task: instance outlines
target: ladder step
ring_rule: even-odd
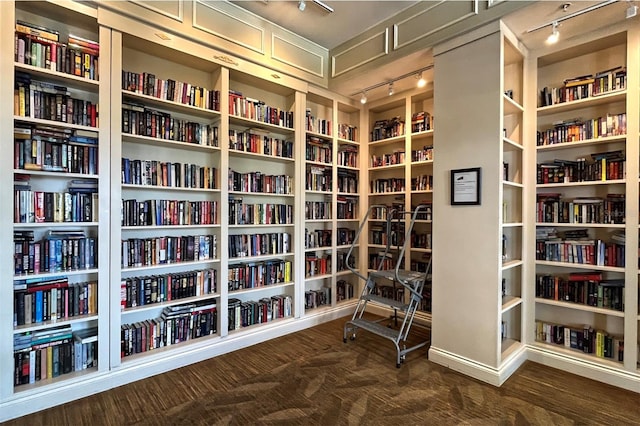
[[[425,279],[426,274],[422,272],[408,271],[398,271],[398,278],[405,283],[411,283],[420,282]],[[383,270],[381,271],[374,271],[370,272],[369,276],[373,278],[380,278],[387,279],[393,281],[396,279],[395,270]]]
[[[360,318],[359,319],[355,319],[350,322],[357,327],[365,330],[377,335],[396,341],[399,336],[399,331],[385,326],[379,323]]]
[[[388,298],[376,295],[370,294],[369,295],[365,295],[361,297],[361,301],[362,300],[370,301],[382,305],[391,307],[391,308],[399,310],[403,312],[406,312],[409,306],[403,302]]]

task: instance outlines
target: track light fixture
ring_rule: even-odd
[[[392,96],[394,93],[393,85],[393,81],[392,80],[389,84],[388,93],[389,96]]]
[[[638,12],[638,6],[633,4],[632,4],[631,0],[627,0],[629,4],[628,8],[626,10],[626,18],[628,19],[636,16]]]
[[[360,99],[360,103],[364,105],[367,101],[367,97],[365,91],[363,91]]]
[[[368,101],[367,92],[376,89],[383,88],[384,86],[388,86],[387,92],[389,96],[393,95],[395,92],[393,83],[411,77],[418,79],[418,84],[420,88],[426,86],[426,81],[422,77],[424,72],[433,69],[434,65],[429,63],[429,65],[382,82],[377,83],[359,90],[349,95],[351,97],[360,96],[360,101],[363,105]],[[421,79],[425,83],[420,83]]]
[[[420,72],[417,76],[418,81],[417,82],[417,86],[418,88],[422,88],[426,86],[426,81],[423,77],[422,72]]]
[[[559,39],[558,23],[559,22],[555,21],[552,24],[552,31],[551,33],[546,40],[547,45],[548,44],[552,44],[556,43]]]
[[[305,0],[300,0],[298,6],[298,7],[300,11],[304,11],[306,7],[306,5]]]

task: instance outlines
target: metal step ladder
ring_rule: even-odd
[[[387,240],[384,251],[378,253],[378,266],[376,270],[370,271],[366,277],[347,261],[347,267],[356,275],[365,282],[364,288],[358,301],[352,319],[344,324],[343,340],[346,344],[348,338],[355,340],[358,329],[364,330],[390,340],[394,343],[397,351],[396,365],[398,369],[404,361],[407,353],[425,346],[429,342],[423,342],[410,347],[406,347],[406,341],[412,326],[415,315],[421,304],[423,297],[423,290],[426,284],[431,278],[431,256],[429,260],[425,272],[404,271],[402,267],[405,254],[410,244],[411,233],[416,220],[422,211],[426,213],[427,205],[418,205],[414,211],[402,211],[383,205],[371,205],[368,210],[356,234],[354,241],[347,254],[347,259],[351,259],[351,255],[361,233],[366,227],[370,216],[373,211],[386,211],[386,228]],[[387,326],[381,323],[389,319],[385,318],[373,321],[363,317],[369,305],[383,306],[393,309],[397,321],[399,312],[402,320],[398,328],[391,328],[391,324]],[[392,284],[394,289],[403,289],[409,294],[407,303],[404,295],[401,301],[377,294],[377,285]],[[391,236],[395,221],[398,230],[408,215],[410,222],[403,241],[397,241],[394,246]],[[384,262],[394,250],[398,252],[394,269],[383,269]]]

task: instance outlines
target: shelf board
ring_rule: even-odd
[[[325,312],[331,309],[331,303],[327,304],[320,305],[314,308],[310,308],[304,307],[305,315],[317,315]]]
[[[350,166],[346,165],[342,165],[338,164],[337,167],[337,168],[342,169],[355,171],[359,171],[359,168],[357,167]]]
[[[614,180],[608,180],[604,181],[600,180],[595,181],[573,182],[561,183],[557,183],[537,184],[536,187],[539,188],[548,188],[571,187],[596,186],[597,185],[620,185],[625,184],[625,179],[616,179]]]
[[[305,282],[308,282],[332,278],[333,275],[329,273],[330,274],[325,274],[309,276],[305,276]]]
[[[411,252],[422,253],[431,253],[432,251],[432,249],[428,248],[415,248],[411,247],[410,250]]]
[[[209,152],[219,152],[221,151],[220,147],[211,146],[165,139],[151,137],[149,136],[137,135],[126,133],[121,133],[123,143],[130,143],[143,144],[158,147],[158,146],[178,149],[183,150],[191,150]]]
[[[505,145],[505,149],[508,148],[512,148],[520,151],[524,150],[524,148],[522,144],[506,137],[503,137],[503,142]]]
[[[504,228],[514,228],[521,227],[523,226],[523,222],[505,222],[507,223],[503,223],[502,226]]]
[[[332,221],[331,217],[326,219],[305,219],[305,223],[309,224],[316,223],[331,223]]]
[[[31,124],[58,127],[66,129],[81,130],[87,130],[93,132],[98,132],[100,128],[63,122],[51,120],[39,119],[29,117],[25,117],[14,115],[14,120]]]
[[[71,227],[75,228],[96,227],[100,224],[97,222],[40,222],[38,223],[14,223],[14,228],[66,228]]]
[[[234,295],[251,293],[261,292],[266,290],[270,290],[276,288],[281,288],[291,286],[295,284],[292,280],[288,282],[271,284],[253,288],[248,288],[230,291],[228,293],[230,298],[234,296]]]
[[[295,158],[284,157],[259,153],[229,149],[229,155],[239,157],[251,157],[264,160],[291,163],[295,162]],[[321,163],[316,163],[325,165],[327,164]]]
[[[596,307],[582,304],[563,301],[559,301],[548,299],[536,297],[535,302],[539,304],[543,304],[576,310],[591,312],[595,313],[623,318],[625,314],[621,311],[617,311],[610,309]]]
[[[244,228],[251,227],[249,228],[274,227],[292,227],[295,225],[293,224],[232,224],[225,227],[230,228]],[[217,225],[215,226],[219,226],[221,225]]]
[[[433,161],[435,160],[422,160],[420,161],[412,161],[411,164],[412,167],[424,166],[429,165],[433,165]]]
[[[593,228],[612,228],[625,229],[626,224],[611,224],[589,223],[566,223],[548,222],[550,223],[542,222],[536,222],[536,226],[545,227],[570,227]]]
[[[98,175],[65,172],[49,171],[34,170],[14,169],[14,174],[19,174],[37,176],[45,176],[49,178],[68,179],[66,180],[75,179],[88,179],[99,180]]]
[[[536,265],[576,269],[586,269],[600,271],[613,272],[617,272],[624,273],[626,268],[622,267],[602,266],[586,264],[582,264],[563,262],[556,262],[550,261],[536,260]]]
[[[43,321],[45,322],[27,324],[14,327],[13,334],[20,334],[22,333],[53,328],[63,325],[69,325],[77,323],[82,323],[91,321],[95,321],[99,318],[97,314],[90,314],[88,315],[82,315],[66,318],[60,318],[54,321]]]
[[[382,165],[384,166],[369,167],[368,170],[371,171],[381,171],[393,169],[398,169],[403,168],[405,167],[405,163],[398,163],[400,164]]]
[[[132,354],[121,359],[122,366],[128,368],[134,365],[146,365],[155,360],[160,360],[167,357],[167,352],[179,352],[181,348],[192,347],[197,348],[210,347],[212,344],[211,340],[217,339],[221,338],[219,333],[215,333],[210,335],[175,343],[143,352]]]
[[[388,192],[374,193],[370,193],[369,196],[389,196],[402,195],[406,195],[406,192],[404,191],[397,191],[393,192]]]
[[[521,183],[504,180],[502,182],[504,186],[515,188],[522,188],[525,186]]]
[[[320,251],[325,251],[330,250],[334,247],[330,246],[322,246],[320,247],[310,248],[306,248],[304,249],[305,253],[309,252]]]
[[[353,245],[351,244],[347,244],[345,245],[337,245],[336,248],[338,250],[347,250]],[[358,247],[359,245],[360,244],[356,244],[355,247]]]
[[[568,358],[572,358],[598,365],[605,366],[622,371],[624,367],[622,362],[614,361],[613,359],[597,357],[595,354],[584,353],[582,350],[574,349],[561,345],[548,343],[544,342],[536,341],[531,345],[544,350],[560,354]]]
[[[626,141],[627,135],[620,135],[618,136],[610,136],[598,138],[591,139],[587,139],[579,141],[559,143],[547,145],[536,146],[536,151],[551,151],[558,150],[579,148],[581,147],[620,142],[622,143]]]
[[[294,194],[289,194],[271,193],[255,192],[233,191],[228,191],[229,195],[238,196],[248,196],[271,197],[294,197]],[[325,193],[323,192],[319,192],[323,194]],[[310,192],[312,191],[308,191],[306,192]]]
[[[515,259],[517,260],[511,260],[506,262],[502,262],[501,267],[503,271],[517,267],[522,265],[523,261],[519,259]]]
[[[174,101],[167,100],[152,96],[134,92],[122,89],[122,94],[123,98],[140,102],[147,106],[151,106],[162,109],[168,109],[173,112],[177,112],[205,118],[219,119],[221,115],[220,111],[206,109],[201,107],[194,106]]]
[[[208,259],[204,260],[181,262],[165,263],[161,264],[145,266],[135,267],[131,267],[121,268],[122,273],[136,272],[152,270],[158,270],[177,267],[178,266],[189,266],[206,265],[212,263],[216,263],[220,262],[220,259]]]
[[[332,163],[327,163],[319,161],[309,160],[305,160],[305,164],[309,166],[314,166],[325,167],[329,169],[330,169],[333,167]]]
[[[279,325],[284,322],[292,322],[295,318],[292,316],[286,317],[274,319],[266,322],[254,324],[234,330],[229,330],[229,337],[236,335],[254,331],[258,328],[268,328],[277,324]]]
[[[429,129],[431,130],[427,130],[418,132],[414,132],[410,135],[412,140],[415,139],[431,137],[433,137],[434,131],[433,129]]]
[[[47,82],[52,82],[61,83],[66,86],[70,86],[88,91],[98,92],[100,81],[88,79],[70,74],[60,72],[25,64],[14,62],[14,66],[16,70],[28,73],[33,77],[46,79]]]
[[[501,358],[503,361],[507,358],[513,353],[520,347],[522,343],[514,339],[509,338],[501,340]]]
[[[415,222],[416,224],[420,223],[425,224],[430,224],[434,221],[430,220],[416,220]]]
[[[21,396],[22,393],[27,393],[30,391],[35,391],[40,392],[44,391],[46,387],[58,388],[63,382],[65,386],[68,386],[75,382],[81,382],[87,380],[86,376],[98,373],[98,367],[92,367],[84,370],[71,372],[66,374],[62,374],[59,376],[54,378],[44,379],[31,384],[26,384],[18,386],[14,386],[14,393]]]
[[[538,107],[537,112],[538,116],[544,116],[588,107],[622,101],[626,98],[626,90],[610,92],[600,95],[574,101],[561,103],[548,106]]]
[[[89,274],[95,274],[99,272],[99,268],[92,268],[90,269],[83,269],[77,270],[61,271],[32,274],[14,275],[13,277],[13,281],[27,280],[33,278],[51,278],[63,276],[73,276]]]
[[[360,194],[358,193],[342,192],[338,192],[335,194],[339,197],[349,197],[353,199],[358,198],[359,198]]]
[[[238,126],[247,126],[251,128],[256,128],[278,133],[281,134],[290,134],[295,132],[295,128],[289,128],[282,126],[259,121],[250,118],[246,118],[230,114],[229,117],[230,124]]]
[[[509,97],[505,94],[502,94],[503,98],[504,112],[505,115],[510,115],[518,113],[522,113],[524,110],[523,106]]]
[[[212,293],[203,295],[195,296],[179,299],[169,300],[161,302],[127,308],[121,310],[121,316],[125,316],[129,314],[141,312],[154,310],[170,306],[174,306],[197,301],[213,299],[220,299],[220,293]]]
[[[330,135],[325,134],[313,131],[307,129],[306,131],[306,135],[309,136],[316,137],[322,139],[326,141],[332,141],[332,136]]]
[[[333,193],[330,191],[311,190],[305,189],[305,193],[308,194],[313,194],[326,195],[331,196]]]
[[[170,191],[177,191],[198,192],[219,193],[220,189],[195,188],[181,187],[165,186],[149,185],[127,184],[123,184],[120,186],[124,189],[146,190],[147,191],[151,190]]]
[[[432,188],[427,190],[411,190],[411,194],[432,194],[433,192]]]
[[[337,140],[338,144],[345,145],[350,145],[359,146],[360,144],[359,142],[341,138],[338,137]]]
[[[120,228],[124,231],[147,230],[153,230],[176,229],[190,229],[213,228],[217,228],[221,226],[220,224],[206,224],[202,225],[156,225],[134,226],[123,226]]]
[[[264,260],[278,259],[284,257],[290,257],[295,254],[291,252],[287,252],[289,253],[274,254],[255,256],[231,257],[230,256],[227,263],[235,263],[252,262]]]
[[[354,273],[349,270],[344,270],[340,271],[337,271],[335,275],[337,277],[339,276],[350,275]]]
[[[405,135],[402,135],[398,136],[369,142],[369,147],[380,146],[386,145],[389,144],[394,144],[398,142],[404,142],[405,138]]]
[[[513,308],[522,304],[522,298],[513,296],[505,296],[502,298],[501,313],[502,314],[503,314]]]
[[[360,222],[360,220],[356,218],[350,219],[343,219],[339,218],[335,220],[338,222],[342,222],[340,223],[347,222]]]

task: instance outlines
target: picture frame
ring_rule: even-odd
[[[476,168],[454,169],[451,170],[450,181],[451,205],[481,205],[481,168],[477,167]]]

